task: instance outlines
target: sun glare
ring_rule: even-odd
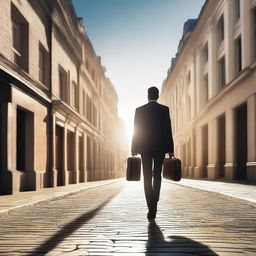
[[[124,121],[126,125],[127,137],[129,148],[130,149],[133,134],[134,124],[134,111],[129,112],[129,110],[127,109],[120,108],[119,110],[119,114],[120,116]]]

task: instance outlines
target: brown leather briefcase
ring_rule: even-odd
[[[163,172],[163,177],[169,179],[173,180],[174,181],[180,181],[181,179],[181,163],[180,159],[173,157],[171,158],[166,158],[164,159]]]
[[[137,157],[128,157],[127,162],[127,168],[126,179],[129,181],[138,181],[140,180],[141,172],[141,158]]]

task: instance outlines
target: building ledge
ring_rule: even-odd
[[[11,62],[11,61],[7,59],[1,54],[0,55],[0,70],[6,74],[2,76],[1,77],[1,78],[6,77],[10,83],[12,83],[17,86],[18,86],[27,91],[33,94],[36,94],[45,100],[50,103],[50,92],[49,88],[33,78],[30,74],[23,70],[15,64]]]
[[[73,108],[63,101],[61,100],[54,100],[52,101],[53,107],[53,111],[55,112],[59,112],[60,110],[62,114],[67,118],[72,121],[76,124],[83,126],[88,130],[92,131],[92,132],[97,134],[99,136],[104,137],[103,133],[99,131],[99,129],[90,123],[86,118],[81,115]]]
[[[228,94],[238,86],[242,83],[241,82],[251,75],[255,71],[253,67],[254,66],[256,67],[256,62],[255,65],[251,66],[245,68],[231,81],[222,89],[218,92],[218,94],[211,98],[202,110],[198,113],[193,121],[195,122],[199,119],[200,119],[209,112],[209,110]]]

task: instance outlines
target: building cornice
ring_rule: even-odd
[[[78,123],[82,124],[80,126],[80,127],[82,126],[92,133],[97,134],[97,136],[103,136],[103,134],[94,126],[84,117],[78,113],[78,111],[74,109],[70,106],[61,100],[53,100],[52,103],[53,107],[53,111],[56,112],[60,113],[70,121],[71,121],[77,124]]]
[[[64,12],[63,6],[56,4],[53,11],[52,16],[52,22],[53,30],[60,38],[60,44],[67,48],[74,56],[79,62],[82,62],[82,44],[81,39],[79,42],[77,35],[81,36],[81,34],[79,31],[78,27],[75,27],[75,25],[71,23],[72,18],[68,14],[67,12]],[[61,1],[64,2],[66,1]]]
[[[15,64],[6,59],[3,55],[0,54],[0,74],[1,79],[4,79],[6,83],[12,84],[23,90],[44,102],[46,104],[50,103],[51,101],[49,88],[48,88],[38,81],[34,79],[31,75],[24,71],[19,67]]]

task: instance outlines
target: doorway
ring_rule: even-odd
[[[219,177],[225,177],[225,167],[224,167],[226,160],[226,138],[225,125],[226,127],[225,113],[218,118],[218,149],[217,154],[219,169]]]
[[[79,182],[83,182],[85,181],[85,177],[84,172],[85,172],[84,167],[84,140],[83,136],[79,136]]]
[[[17,147],[16,154],[16,166],[17,170],[21,171],[25,171],[25,165],[26,147],[26,113],[24,110],[17,108],[17,128],[16,143]]]
[[[55,137],[56,149],[55,154],[57,174],[57,186],[63,186],[64,184],[63,166],[63,152],[64,154],[63,145],[64,130],[62,127],[58,126],[56,126],[56,132]]]
[[[236,140],[236,153],[237,173],[237,177],[235,177],[239,180],[244,179],[246,179],[246,173],[247,153],[247,104],[245,103],[236,108],[236,130],[235,134]]]
[[[68,130],[67,135],[67,168],[69,172],[69,184],[74,184],[75,182],[75,133],[71,131]]]
[[[20,191],[35,190],[35,178],[31,175],[34,170],[34,113],[24,109],[20,107],[17,107],[16,118],[16,169],[21,172],[20,175]]]

